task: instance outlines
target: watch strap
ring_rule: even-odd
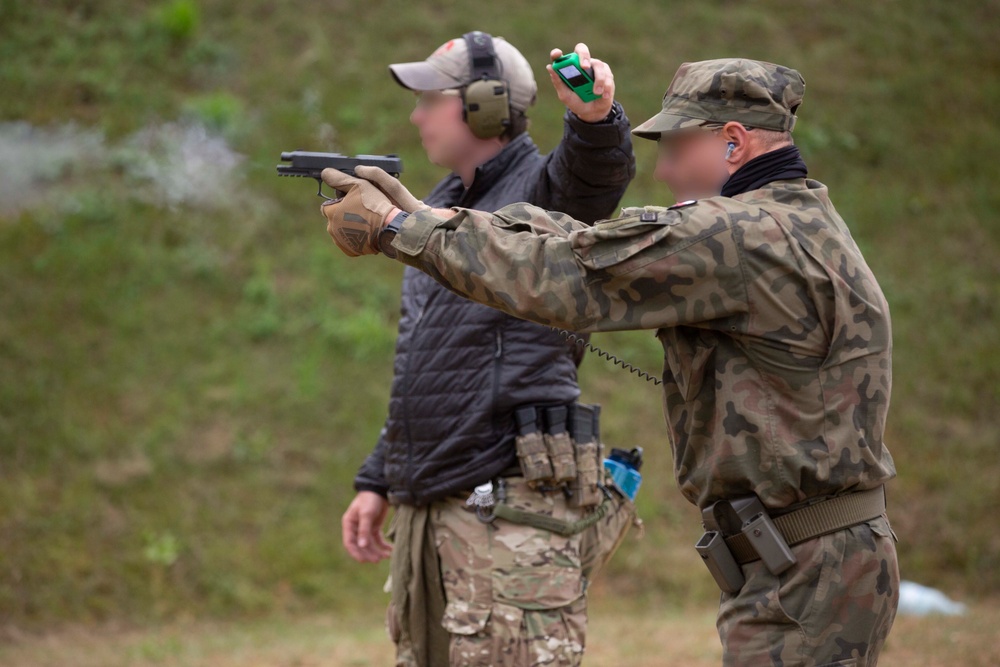
[[[398,232],[404,221],[408,218],[410,214],[404,211],[400,211],[381,231],[379,235],[379,248],[382,254],[394,259],[397,253],[390,245],[392,240]]]

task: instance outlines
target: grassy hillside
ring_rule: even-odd
[[[405,183],[423,193],[444,174],[426,163],[408,115],[414,101],[387,76],[387,63],[423,58],[439,43],[476,27],[508,38],[522,49],[541,77],[549,48],[585,41],[615,68],[620,98],[635,124],[654,113],[674,69],[682,61],[739,54],[796,66],[808,82],[796,136],[815,177],[826,182],[890,299],[895,327],[895,386],[888,439],[901,476],[889,491],[905,577],[975,595],[1000,591],[997,450],[1000,433],[1000,263],[1000,193],[995,186],[1000,142],[1000,49],[996,41],[997,0],[817,3],[753,2],[479,3],[328,2],[55,0],[29,3],[0,0],[0,357],[0,619],[28,625],[71,619],[221,615],[382,604],[376,594],[388,569],[353,565],[340,548],[339,517],[352,495],[350,480],[380,429],[388,390],[401,268],[385,260],[346,260],[327,239],[311,182],[274,177],[278,152],[295,148],[399,153],[406,163]],[[641,500],[647,537],[627,544],[603,585],[651,600],[711,599],[714,588],[690,549],[699,532],[696,512],[676,493],[657,390],[592,358],[582,374],[587,397],[605,404],[607,442],[645,445],[649,458]],[[531,133],[546,151],[562,136],[559,104],[543,79]],[[661,365],[653,335],[641,332],[598,337],[607,347],[650,369]],[[669,193],[651,180],[652,145],[637,145],[639,173],[623,204],[672,203]]]

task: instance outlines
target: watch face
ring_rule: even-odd
[[[379,248],[382,253],[383,254],[390,258],[394,258],[398,255],[396,249],[391,246],[392,242],[398,233],[395,229],[385,228],[379,233]]]

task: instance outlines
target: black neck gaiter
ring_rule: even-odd
[[[757,189],[773,181],[790,179],[803,178],[807,175],[807,168],[796,146],[792,145],[775,150],[759,156],[749,161],[733,174],[723,187],[721,192],[722,196],[730,197]]]

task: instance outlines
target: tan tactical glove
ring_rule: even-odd
[[[378,236],[385,223],[385,218],[395,207],[394,202],[374,184],[362,179],[349,176],[331,168],[326,168],[321,174],[323,181],[332,188],[347,193],[343,198],[325,202],[321,207],[321,211],[328,220],[327,230],[339,248],[348,256],[354,257],[362,255],[379,253]]]
[[[423,210],[431,208],[411,194],[399,180],[378,167],[360,166],[354,170],[357,176],[375,184],[378,188],[390,198],[395,205],[403,211],[411,214],[419,210]]]

